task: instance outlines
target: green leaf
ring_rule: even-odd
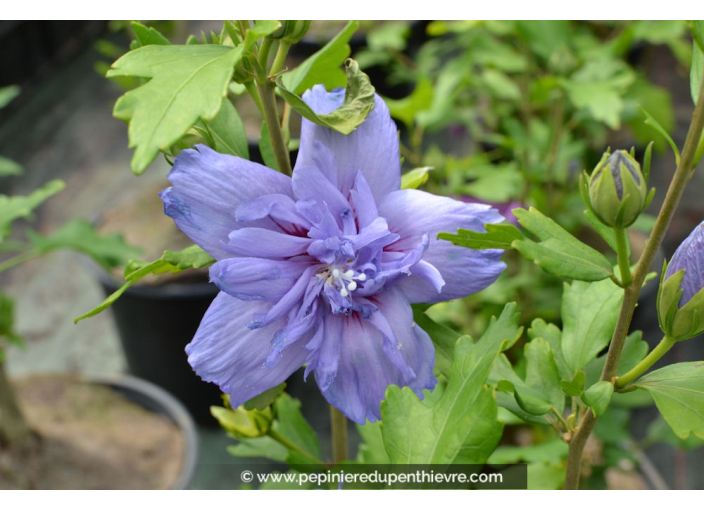
[[[542,415],[546,413],[535,414],[525,411],[523,405],[526,405],[525,399],[519,403],[515,393],[517,388],[520,394],[525,395],[532,394],[531,390],[527,388],[524,381],[516,374],[511,364],[503,353],[498,356],[489,376],[489,383],[496,385],[497,389],[496,398],[498,405],[507,410],[524,421],[543,424],[547,423],[546,419]],[[550,411],[549,406],[546,412]]]
[[[20,94],[20,87],[16,85],[9,85],[11,86],[1,87],[0,90],[0,109],[6,106],[15,98]]]
[[[664,442],[678,449],[686,451],[701,448],[704,444],[704,439],[699,438],[694,435],[690,435],[687,439],[683,440],[677,436],[661,416],[652,423],[648,429],[648,433],[646,441],[653,442]]]
[[[359,22],[350,20],[342,31],[322,48],[307,59],[293,70],[282,75],[282,80],[286,89],[298,95],[318,84],[322,84],[329,90],[346,85],[345,73],[339,67],[350,56],[350,48],[348,42],[359,26]]]
[[[677,436],[682,439],[687,439],[691,433],[704,440],[704,362],[698,361],[670,365],[652,372],[637,380],[634,385],[649,392],[653,398],[660,412]]]
[[[556,490],[561,488],[564,484],[566,473],[566,468],[564,464],[544,462],[540,463],[532,463],[528,465],[528,490]]]
[[[463,337],[457,342],[447,386],[443,392],[438,388],[422,402],[410,388],[388,387],[381,409],[383,418],[382,433],[385,448],[392,463],[430,464],[475,463],[484,463],[497,445],[502,433],[503,424],[497,420],[497,407],[492,390],[485,385],[492,365],[502,349],[516,341],[523,329],[517,325],[520,317],[515,311],[515,303],[508,303],[498,320],[493,317],[485,334],[474,344],[469,337]]]
[[[248,29],[245,37],[244,52],[247,53],[252,49],[256,42],[258,40],[271,34],[281,27],[281,23],[277,20],[256,20],[251,28]]]
[[[384,448],[381,426],[381,422],[368,422],[364,425],[355,424],[363,442],[360,445],[358,450],[357,461],[362,464],[390,464],[391,462]]]
[[[321,463],[320,459],[320,445],[316,434],[300,412],[301,402],[287,394],[283,393],[274,404],[276,419],[272,424],[271,430],[275,435],[286,439],[289,444],[294,445],[295,449],[289,448],[288,463],[293,464]]]
[[[396,100],[385,98],[385,102],[392,117],[403,122],[409,130],[412,128],[416,114],[421,111],[429,109],[433,100],[433,84],[428,78],[421,76],[411,94],[405,98]]]
[[[671,147],[675,155],[676,163],[679,164],[680,156],[680,152],[675,143],[664,128],[659,124],[655,118],[646,111],[646,110],[639,106],[639,108],[643,115],[646,119],[644,122],[654,128],[657,132],[661,134]]]
[[[529,338],[533,340],[537,338],[541,338],[547,341],[552,349],[554,358],[560,374],[561,378],[568,379],[572,377],[572,372],[569,368],[566,362],[562,351],[561,338],[562,333],[558,327],[553,324],[547,323],[542,319],[534,319],[527,333]]]
[[[561,380],[561,387],[563,392],[569,396],[577,397],[582,395],[584,388],[586,376],[585,372],[580,370],[574,376],[571,381]]]
[[[284,382],[247,401],[243,405],[246,410],[252,410],[256,409],[262,411],[274,402],[278,398],[282,395],[286,387],[286,383]]]
[[[527,361],[526,372],[526,385],[537,392],[561,415],[564,408],[565,396],[561,388],[561,380],[550,344],[545,340],[541,338],[537,338],[529,342],[525,347],[525,357]]]
[[[644,359],[648,352],[649,348],[647,342],[642,341],[642,331],[635,331],[626,337],[622,351],[617,371],[617,376],[624,375]],[[585,370],[587,377],[586,382],[587,386],[594,384],[599,378],[603,369],[607,355],[605,354],[587,364]],[[627,394],[620,394],[620,398]]]
[[[594,414],[597,417],[601,415],[607,410],[614,392],[613,384],[607,381],[600,381],[584,391],[582,398],[583,402],[591,407]]]
[[[432,167],[420,167],[412,170],[402,175],[401,184],[401,189],[416,189],[423,185],[428,179],[428,172],[432,170]]]
[[[203,267],[216,261],[198,246],[194,245],[178,252],[165,251],[161,258],[151,262],[132,260],[128,263],[125,269],[125,277],[126,283],[119,289],[105,299],[98,307],[79,317],[74,319],[74,323],[96,315],[108,308],[130,287],[139,280],[151,274],[178,273],[187,269]]]
[[[140,47],[150,45],[171,45],[171,42],[154,28],[152,27],[148,27],[136,21],[132,21],[130,25],[135,34],[135,36]]]
[[[367,75],[360,70],[358,65],[353,59],[348,59],[345,64],[347,79],[347,86],[343,103],[340,107],[328,114],[317,114],[297,95],[286,88],[283,80],[283,76],[279,76],[276,81],[278,89],[282,96],[296,111],[309,120],[322,126],[327,127],[346,135],[350,134],[365,121],[374,106],[374,88],[371,84]]]
[[[692,99],[696,106],[704,72],[704,21],[701,20],[691,21],[690,27],[694,38],[691,68],[690,75],[690,84]]]
[[[619,92],[612,87],[609,83],[601,82],[588,82],[584,83],[566,82],[565,87],[571,102],[578,109],[587,110],[595,120],[600,121],[613,129],[618,129],[620,125],[620,118],[623,107],[623,102]]]
[[[412,305],[414,317],[414,322],[429,335],[435,347],[436,358],[434,369],[434,373],[449,376],[452,359],[456,344],[461,335],[453,330],[434,321],[417,305]]]
[[[565,283],[562,304],[562,318],[563,322],[562,339],[562,351],[567,365],[571,371],[572,375],[586,366],[602,349],[608,345],[614,331],[624,291],[610,280],[603,280],[599,282],[589,283],[576,281],[571,284]]]
[[[277,441],[268,436],[246,439],[239,439],[237,445],[228,446],[227,452],[236,457],[254,457],[265,458],[279,462],[285,462],[289,452],[287,448]]]
[[[4,241],[11,232],[11,223],[18,218],[25,218],[31,215],[32,211],[44,201],[64,188],[64,183],[59,180],[53,180],[26,196],[15,196],[9,197],[5,195],[0,195],[0,241]]]
[[[545,462],[558,462],[568,456],[568,445],[561,440],[557,439],[553,439],[544,443],[524,446],[499,446],[491,456],[489,460],[489,464],[514,464],[522,462],[530,463]]]
[[[225,99],[217,116],[209,121],[201,121],[201,122],[215,143],[214,149],[218,152],[238,156],[244,159],[249,159],[248,141],[243,122],[242,121],[231,101]]]
[[[0,156],[0,177],[21,175],[23,172],[23,167],[11,159]]]
[[[522,226],[537,236],[542,241],[537,243],[527,239],[513,241],[512,246],[528,259],[533,261],[548,273],[565,278],[587,281],[599,281],[613,276],[613,269],[610,263],[602,254],[578,240],[552,220],[546,217],[532,206],[528,211],[519,208],[512,211]]]
[[[141,174],[154,159],[160,150],[166,150],[177,141],[200,119],[207,121],[214,119],[219,112],[234,70],[242,55],[242,48],[203,44],[182,46],[148,45],[129,52],[114,63],[107,76],[136,76],[152,79],[140,87],[127,93],[118,99],[113,112],[114,116],[129,123],[129,147],[136,148],[132,161],[132,169],[135,174]]]
[[[456,234],[442,232],[438,234],[438,238],[449,241],[456,245],[478,250],[489,249],[511,249],[513,241],[524,239],[519,229],[512,224],[508,223],[503,223],[499,224],[485,224],[486,233],[472,231],[459,228]]]
[[[89,256],[98,264],[106,270],[125,265],[130,259],[138,255],[141,251],[140,249],[127,245],[120,234],[104,236],[99,235],[88,221],[84,219],[76,219],[64,225],[56,231],[45,237],[31,230],[27,232],[27,237],[36,251],[42,254],[58,249],[70,249],[81,252]]]
[[[551,412],[552,408],[551,404],[539,396],[536,396],[532,389],[527,387],[515,387],[514,394],[517,402],[524,411],[532,415],[538,416],[542,416]]]

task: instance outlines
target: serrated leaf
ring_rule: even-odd
[[[549,343],[554,355],[555,362],[558,368],[561,377],[565,379],[572,377],[572,372],[569,368],[566,362],[562,351],[561,338],[562,333],[558,327],[539,318],[534,320],[527,332],[529,338],[533,340],[537,338],[541,338],[545,340]]]
[[[512,211],[522,226],[537,236],[541,242],[537,243],[527,239],[516,240],[511,244],[525,257],[533,261],[548,273],[565,278],[586,281],[599,281],[613,276],[613,269],[610,263],[602,254],[578,240],[552,220],[546,217],[536,209],[532,207],[528,211],[519,208]]]
[[[153,27],[148,27],[136,21],[132,21],[130,25],[135,34],[136,39],[140,46],[155,45],[171,45],[171,42]]]
[[[0,177],[21,175],[23,172],[23,167],[11,159],[0,156]]]
[[[353,59],[348,59],[345,64],[347,83],[343,104],[335,110],[328,114],[316,114],[301,97],[286,88],[282,76],[277,77],[276,84],[281,95],[291,107],[307,119],[315,123],[347,135],[351,133],[362,124],[374,107],[375,95],[375,90],[370,81],[368,76],[360,70],[358,64]]]
[[[161,258],[151,262],[132,260],[128,263],[125,269],[125,275],[126,283],[119,289],[105,299],[99,306],[87,313],[74,319],[74,324],[86,318],[94,316],[108,308],[129,288],[138,281],[151,274],[178,273],[186,269],[203,267],[216,261],[196,244],[179,252],[165,251]]]
[[[582,398],[583,402],[589,406],[590,406],[595,416],[600,416],[607,410],[614,392],[613,384],[607,381],[600,381],[584,391]]]
[[[132,161],[132,171],[140,175],[154,159],[160,150],[166,150],[177,141],[200,119],[211,121],[219,112],[236,64],[242,56],[242,47],[232,47],[205,44],[180,46],[150,45],[129,52],[114,63],[107,76],[137,76],[151,79],[146,84],[119,97],[112,115],[129,123],[129,147],[136,148]]]
[[[585,372],[580,370],[574,376],[571,381],[561,380],[561,387],[563,391],[566,395],[571,396],[577,397],[582,395],[584,388],[586,377]]]
[[[704,440],[704,361],[697,361],[670,365],[652,372],[637,380],[634,385],[649,392],[665,420],[680,439],[687,439],[691,433]]]
[[[390,464],[391,462],[384,448],[383,439],[381,429],[381,422],[368,422],[364,425],[355,424],[363,442],[360,445],[358,450],[357,461],[362,464]]]
[[[76,219],[64,225],[60,228],[47,236],[42,236],[31,230],[27,231],[27,236],[34,250],[42,254],[58,249],[71,249],[88,255],[97,263],[106,270],[125,265],[128,260],[138,255],[142,250],[126,244],[122,236],[118,234],[103,236],[99,235],[88,221],[83,219]]]
[[[402,175],[401,182],[401,189],[416,189],[423,185],[428,179],[428,172],[432,170],[432,167],[420,167],[411,170],[408,172]]]
[[[515,372],[511,364],[503,353],[497,357],[491,371],[488,382],[497,386],[496,400],[499,406],[507,410],[524,421],[543,424],[547,424],[547,421],[542,414],[537,415],[526,412],[518,402],[515,393],[517,387],[524,394],[531,393],[523,381]]]
[[[515,311],[515,303],[508,303],[498,319],[493,318],[485,334],[474,344],[469,337],[463,337],[457,342],[447,386],[439,397],[432,395],[422,402],[410,388],[389,387],[381,409],[383,419],[382,432],[385,448],[392,463],[430,464],[475,463],[480,464],[486,462],[501,437],[503,424],[497,420],[497,408],[493,393],[485,384],[494,361],[504,347],[514,342],[520,336],[522,328],[518,326],[519,316]]]
[[[565,397],[561,388],[561,380],[550,344],[545,340],[541,338],[536,338],[527,344],[525,348],[525,355],[527,362],[525,383],[530,388],[536,391],[561,414],[564,409],[564,405]]]
[[[245,159],[249,159],[248,141],[243,122],[230,100],[225,99],[217,116],[209,121],[200,121],[215,143],[214,149],[218,152],[226,154],[230,154]]]
[[[434,373],[449,376],[454,351],[457,341],[462,335],[445,326],[441,325],[434,321],[417,305],[412,305],[414,317],[414,322],[429,335],[435,347],[436,359],[434,369]]]
[[[0,195],[0,241],[3,241],[11,232],[11,223],[15,220],[21,218],[25,218],[31,215],[34,209],[47,199],[64,188],[64,183],[59,180],[53,180],[26,196],[15,196],[9,197],[5,195]]]
[[[694,435],[690,435],[687,439],[684,440],[678,437],[663,418],[659,417],[649,426],[646,441],[651,442],[664,442],[678,449],[687,451],[696,449],[704,446],[704,440]]]
[[[300,412],[301,402],[287,394],[283,393],[274,404],[276,419],[272,424],[271,431],[285,439],[297,449],[289,449],[288,464],[307,464],[311,463],[322,464],[320,460],[320,445],[316,434]]]
[[[602,349],[608,345],[614,331],[623,297],[623,290],[610,280],[603,280],[599,282],[588,283],[576,281],[571,284],[565,284],[562,302],[562,318],[563,322],[562,339],[562,351],[567,365],[571,371],[571,376],[586,366]]]
[[[318,84],[322,84],[329,90],[339,87],[345,86],[346,80],[345,74],[339,67],[350,56],[350,49],[348,42],[359,26],[359,21],[349,21],[342,31],[322,48],[307,59],[293,70],[282,75],[282,80],[285,87],[293,93],[298,95]]]
[[[456,234],[442,232],[438,234],[438,238],[449,241],[456,245],[478,250],[489,249],[512,249],[513,242],[524,238],[519,229],[510,223],[501,223],[499,224],[485,224],[486,233],[476,232],[464,229],[458,229]]]

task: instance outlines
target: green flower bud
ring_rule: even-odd
[[[704,332],[704,221],[681,244],[676,251],[670,263],[664,267],[658,298],[658,317],[661,328],[666,335],[674,340],[684,340],[698,335]]]
[[[282,26],[269,36],[273,39],[281,39],[291,43],[299,42],[307,32],[311,23],[311,20],[280,20]]]
[[[605,225],[621,228],[630,226],[637,218],[646,205],[647,194],[647,185],[639,164],[629,153],[620,149],[612,154],[606,152],[592,174],[589,183],[589,201],[594,212]]]
[[[235,409],[230,409],[223,407],[215,406],[211,406],[211,413],[218,421],[223,428],[234,437],[239,439],[246,438],[254,438],[264,436],[268,431],[274,418],[272,410],[268,407],[262,411],[256,409],[252,410],[246,410],[243,405]]]

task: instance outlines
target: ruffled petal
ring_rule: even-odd
[[[454,232],[459,228],[484,232],[484,223],[499,223],[503,219],[499,213],[488,205],[463,203],[446,197],[441,197],[417,190],[402,190],[389,194],[379,206],[379,214],[387,220],[390,231],[398,233],[402,238],[386,250],[407,251],[416,246],[424,234],[429,234],[430,243],[421,260],[435,267],[436,272],[427,266],[410,268],[411,276],[400,280],[398,284],[412,303],[434,303],[464,297],[482,290],[495,281],[507,265],[500,261],[503,250],[473,250],[456,246],[447,241],[436,239],[439,232]],[[440,292],[436,291],[440,280],[445,281]]]
[[[193,340],[185,347],[189,362],[198,375],[205,381],[217,384],[223,392],[229,394],[232,406],[236,407],[284,381],[303,364],[309,351],[304,348],[308,340],[304,339],[289,346],[281,352],[281,359],[275,368],[265,368],[265,361],[271,349],[270,342],[276,331],[285,325],[284,319],[257,330],[250,330],[247,326],[253,314],[266,313],[273,305],[262,301],[244,302],[221,292],[215,299],[206,313]]]
[[[241,204],[263,195],[274,194],[292,195],[291,178],[264,166],[230,155],[219,154],[206,146],[198,145],[196,149],[183,150],[177,157],[168,177],[173,186],[161,192],[165,213],[172,218],[181,230],[213,257],[219,259],[232,257],[222,246],[221,242],[227,242],[229,233],[244,226],[278,229],[277,225],[268,218],[243,224],[237,222],[235,212]]]
[[[349,418],[357,423],[364,424],[366,420],[375,421],[381,419],[380,404],[389,385],[408,386],[422,399],[422,390],[435,388],[436,380],[433,371],[435,356],[434,347],[429,336],[413,322],[412,309],[401,291],[390,289],[370,299],[379,309],[371,315],[382,314],[373,320],[379,327],[362,318],[361,314],[354,314],[350,316],[328,315],[324,318],[326,331],[340,332],[337,338],[325,338],[322,342],[337,341],[338,345],[329,347],[326,376],[320,380],[316,370],[316,380],[327,400]],[[334,379],[329,383],[331,369],[336,357],[337,363]]]
[[[311,242],[310,238],[289,235],[273,230],[258,228],[243,228],[229,233],[229,242],[222,247],[229,253],[247,257],[276,258],[292,257],[306,252]]]
[[[400,165],[397,129],[383,100],[376,94],[375,99],[375,107],[362,125],[349,135],[345,135],[303,119],[300,138],[301,142],[294,172],[305,172],[306,169],[331,160],[328,154],[318,156],[319,143],[332,152],[336,166],[336,173],[321,167],[320,172],[330,179],[337,178],[335,184],[345,197],[353,186],[358,170],[363,173],[377,202],[387,194],[400,188]],[[327,93],[323,85],[317,85],[303,94],[303,99],[318,114],[328,114],[343,104],[345,92],[343,88]]]
[[[261,300],[273,302],[279,301],[293,286],[304,271],[313,261],[308,257],[301,257],[291,260],[272,260],[248,257],[242,258],[235,257],[217,262],[210,268],[210,279],[223,291],[241,300]]]

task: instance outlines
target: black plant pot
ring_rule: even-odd
[[[187,489],[194,477],[199,457],[199,441],[196,427],[189,413],[177,399],[159,387],[138,378],[123,374],[113,375],[93,375],[84,377],[87,382],[103,385],[121,394],[129,400],[152,412],[162,415],[178,427],[184,438],[185,446],[184,456],[179,476],[171,488],[177,490]]]
[[[221,404],[220,392],[216,385],[202,381],[188,363],[184,348],[192,339],[206,310],[218,292],[216,285],[203,281],[149,285],[136,285],[127,290],[111,307],[130,373],[164,388],[178,398],[188,409],[199,424],[213,426],[217,425],[209,410],[210,406]],[[101,271],[95,272],[106,295],[110,295],[121,286],[112,277]]]

